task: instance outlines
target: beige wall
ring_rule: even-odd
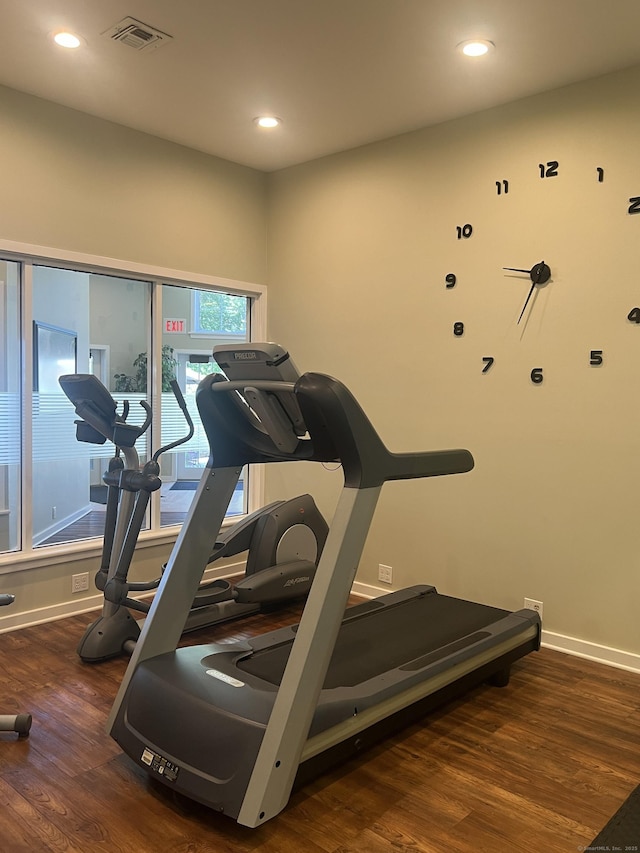
[[[1,238],[197,273],[259,283],[265,282],[265,177],[262,173],[33,97],[0,86],[0,162],[2,166],[2,204],[0,208],[0,232]]]
[[[0,161],[2,165],[0,219],[1,239],[49,247],[176,270],[257,283],[265,283],[266,180],[263,174],[0,86]],[[1,575],[0,589],[16,593],[16,603],[2,612],[0,627],[64,612],[65,608],[81,606],[81,597],[70,595],[72,573],[97,570],[98,558],[77,560],[77,556],[46,566]],[[143,549],[136,555],[135,578],[154,577],[168,555],[168,545]]]
[[[512,609],[521,607],[525,596],[543,601],[546,631],[640,654],[636,601],[639,586],[637,524],[640,483],[640,327],[627,322],[627,312],[640,302],[640,217],[627,214],[629,196],[640,196],[640,69],[635,69],[276,173],[269,180],[269,335],[287,346],[301,370],[319,370],[341,377],[356,395],[392,450],[468,447],[476,458],[476,470],[464,476],[386,485],[358,575],[359,581],[377,585],[378,562],[393,566],[395,587],[431,582],[441,591]],[[310,485],[325,512],[331,513],[340,475],[315,471],[311,480],[301,465],[296,470],[268,472],[268,498]],[[528,277],[508,276],[502,266],[529,267],[544,259],[553,269],[552,281],[537,293],[526,325],[516,323],[530,286]],[[538,163],[559,160],[558,177],[540,179]],[[471,239],[458,241],[455,227],[470,222],[475,229]],[[603,367],[589,367],[590,349],[604,349]],[[544,384],[533,385],[528,375],[535,366],[544,368]],[[509,179],[510,194],[497,196],[496,180]],[[444,277],[452,271],[459,277],[455,289],[446,291]],[[497,359],[489,374],[481,374],[483,355]],[[466,324],[464,337],[455,338],[451,328],[459,320]],[[605,169],[604,183],[597,182],[597,166]]]
[[[375,585],[379,561],[394,567],[394,586],[432,582],[442,591],[510,608],[520,608],[524,596],[543,600],[546,631],[640,654],[635,603],[638,587],[637,494],[640,477],[638,382],[640,328],[626,322],[627,311],[639,302],[640,217],[626,215],[627,197],[640,194],[639,68],[266,176],[9,90],[0,89],[0,154],[4,167],[0,234],[3,238],[257,282],[265,281],[265,208],[268,191],[269,336],[286,344],[301,369],[322,370],[342,378],[358,397],[391,450],[463,446],[475,453],[476,470],[464,476],[386,486],[357,579]],[[18,573],[9,578],[19,598],[12,612],[67,601],[70,574],[94,564],[89,561]],[[340,485],[340,473],[299,466],[276,466],[267,474],[268,499],[311,490],[329,517]],[[537,295],[524,335],[515,322],[529,287],[526,279],[507,278],[500,268],[532,264],[544,258],[553,268],[553,281]],[[139,573],[153,575],[167,548],[140,553]],[[560,176],[540,181],[537,163],[559,159]],[[457,241],[454,226],[469,222],[475,227],[471,240]],[[589,349],[606,351],[602,368],[588,367]],[[528,372],[539,365],[546,371],[543,386],[532,386]],[[495,180],[510,179],[509,197],[496,197]],[[444,275],[454,270],[460,279],[453,292],[444,289]],[[497,358],[490,374],[480,373],[485,354]],[[451,335],[456,319],[467,324],[463,339]],[[603,185],[594,180],[597,165],[607,169]]]

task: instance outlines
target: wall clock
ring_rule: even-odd
[[[518,361],[519,377],[533,386],[541,386],[552,377],[557,359],[571,362],[576,369],[597,369],[605,365],[617,334],[635,328],[640,345],[640,179],[636,164],[607,165],[606,158],[592,161],[566,153],[557,159],[534,159],[513,165],[514,177],[485,178],[454,203],[458,215],[467,207],[465,218],[449,225],[450,266],[443,271],[441,285],[450,301],[449,335],[468,351],[472,369],[485,376],[494,376],[506,362]],[[468,347],[470,340],[483,349]]]

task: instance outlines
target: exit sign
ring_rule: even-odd
[[[186,319],[179,319],[165,318],[164,321],[164,333],[169,334],[176,333],[181,334],[186,332]]]

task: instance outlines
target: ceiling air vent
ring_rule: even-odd
[[[172,36],[162,32],[131,17],[126,17],[102,34],[114,41],[120,42],[138,51],[152,50],[172,40]]]

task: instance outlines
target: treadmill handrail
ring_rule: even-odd
[[[353,395],[341,382],[328,375],[317,373],[305,373],[295,383],[270,380],[228,380],[218,374],[212,374],[201,381],[196,396],[201,418],[209,442],[215,468],[259,462],[301,461],[341,461],[344,470],[345,486],[351,488],[367,488],[381,485],[388,480],[419,478],[468,472],[475,466],[472,454],[465,449],[396,453],[389,451]],[[292,445],[282,441],[280,430],[273,436],[268,429],[277,429],[268,422],[261,421],[248,403],[242,402],[244,389],[251,389],[251,393],[280,396],[295,395],[308,432],[306,436],[296,436],[291,432]]]

